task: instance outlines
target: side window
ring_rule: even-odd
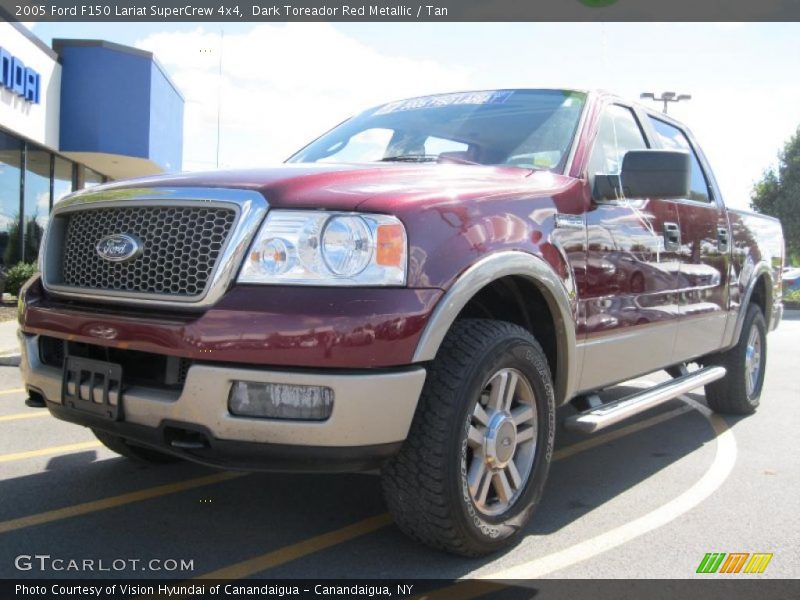
[[[630,109],[619,105],[608,105],[601,116],[597,137],[588,164],[588,175],[593,186],[595,174],[619,174],[625,153],[631,150],[640,150],[648,147],[636,117]]]
[[[657,118],[648,117],[660,142],[665,149],[686,151],[690,153],[692,174],[691,175],[691,186],[689,198],[697,201],[710,202],[711,197],[707,180],[699,160],[686,135],[679,129]]]

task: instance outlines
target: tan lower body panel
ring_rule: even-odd
[[[141,387],[127,389],[123,398],[125,422],[156,428],[165,420],[204,426],[216,439],[259,443],[340,447],[377,445],[403,441],[407,435],[426,376],[425,368],[417,367],[380,373],[342,374],[296,372],[253,368],[195,365],[189,369],[184,387],[179,394]],[[228,411],[228,399],[231,386],[234,380],[257,382],[331,387],[334,392],[333,412],[325,422],[273,420],[232,416]],[[21,367],[25,384],[43,393],[47,401],[60,403],[62,374],[59,369],[42,364],[37,353],[38,336],[21,335],[22,356]]]

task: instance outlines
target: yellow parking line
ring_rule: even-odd
[[[554,452],[553,456],[553,460],[562,460],[572,456],[607,443],[649,428],[661,423],[671,420],[681,415],[691,411],[692,407],[684,405],[671,411],[665,412],[610,432],[603,434],[596,435],[584,441],[570,445]]]
[[[9,415],[0,416],[0,422],[4,422],[11,421],[27,419],[47,417],[51,414],[47,411],[42,412],[36,412],[20,413]]]
[[[15,389],[1,390],[0,391],[0,395],[6,395],[24,392],[27,391],[23,388],[13,388]]]
[[[66,453],[96,448],[102,446],[101,442],[95,441],[71,444],[44,448],[36,450],[0,455],[0,463],[10,462],[14,461],[43,456]]]
[[[242,578],[304,557],[381,529],[393,522],[389,514],[383,514],[368,518],[334,531],[310,538],[200,576],[197,579],[233,579]],[[0,522],[0,534],[87,514],[217,483],[247,475],[243,473],[224,472],[209,476],[151,488],[14,519]],[[683,407],[562,449],[554,453],[554,460],[561,460],[597,446],[656,425],[685,413],[687,409]],[[95,448],[102,444],[93,441],[0,456],[0,462]]]
[[[223,472],[207,476],[159,486],[66,507],[10,520],[0,522],[0,534],[28,527],[74,517],[121,506],[132,503],[151,499],[222,482],[247,475],[247,473]]]
[[[196,579],[238,579],[247,577],[268,569],[296,560],[383,528],[392,522],[390,515],[383,514],[378,516],[369,518],[338,530],[305,540],[197,577]],[[616,439],[632,434],[672,419],[691,410],[690,407],[683,406],[674,410],[585,441],[562,449],[554,454],[554,460],[561,460]],[[482,595],[491,591],[478,586],[473,591]]]
[[[220,569],[200,576],[195,579],[240,579],[251,575],[309,555],[378,530],[390,524],[392,520],[389,514],[385,513],[358,522],[340,529],[307,539],[279,549]]]

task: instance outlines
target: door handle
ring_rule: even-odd
[[[730,249],[730,240],[728,228],[720,225],[717,229],[718,249],[720,253],[727,253]]]
[[[679,225],[677,223],[669,222],[664,222],[663,229],[664,229],[663,234],[665,242],[665,249],[669,251],[676,251],[680,249],[681,245],[681,233]]]

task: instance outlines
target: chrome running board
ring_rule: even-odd
[[[593,408],[567,418],[564,426],[569,430],[585,433],[593,433],[675,398],[694,389],[705,385],[722,378],[726,373],[726,368],[719,366],[715,366],[701,369],[687,375],[673,379],[615,401]]]

